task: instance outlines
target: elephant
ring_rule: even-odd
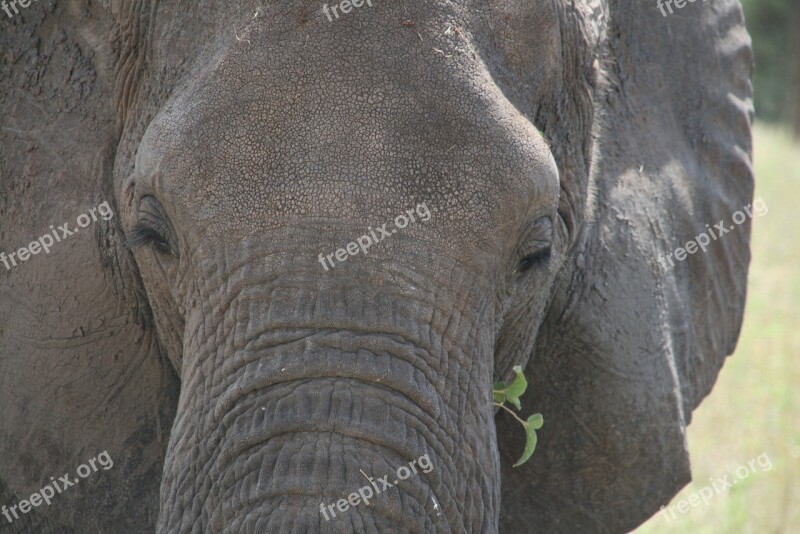
[[[627,532],[654,515],[692,478],[685,436],[693,411],[708,394],[742,327],[749,259],[750,221],[666,269],[657,259],[752,200],[752,52],[739,1],[695,2],[663,17],[654,0],[415,0],[273,1],[15,0],[11,18],[1,13],[0,250],[14,260],[0,270],[0,503],[15,512],[0,522],[10,532],[549,532]],[[492,383],[510,379],[518,365],[530,382],[518,417],[543,414],[536,452],[526,464],[513,467],[526,442],[517,420],[493,404]],[[47,484],[68,484],[38,506]]]

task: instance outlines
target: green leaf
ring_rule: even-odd
[[[493,400],[495,403],[502,404],[505,400],[505,394],[502,390],[498,392],[497,390],[493,391]]]
[[[534,429],[538,429],[542,428],[543,424],[543,418],[542,414],[534,414],[528,417],[527,423],[533,426]]]
[[[505,402],[505,395],[507,387],[505,383],[501,381],[494,383],[492,392],[493,396],[493,400],[495,403],[502,404]]]
[[[526,431],[526,445],[523,453],[520,459],[515,463],[513,467],[517,467],[528,461],[533,454],[537,443],[537,437],[536,430],[542,427],[543,423],[543,418],[541,414],[535,414],[528,417],[525,425]]]
[[[525,393],[528,384],[520,366],[515,366],[513,369],[516,375],[505,393],[507,400],[515,406],[519,411],[521,408],[519,397]]]

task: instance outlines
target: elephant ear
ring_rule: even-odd
[[[10,21],[0,22],[0,235],[0,249],[9,267],[0,262],[0,504],[12,506],[65,474],[71,482],[82,465],[96,464],[86,481],[55,495],[51,503],[33,508],[10,527],[13,532],[143,532],[153,528],[158,511],[160,477],[179,386],[171,366],[162,355],[133,259],[125,245],[117,216],[97,207],[104,202],[117,214],[111,179],[118,135],[114,93],[116,60],[112,42],[118,27],[104,9],[93,2],[71,1],[33,4]],[[48,252],[35,245],[36,254],[22,262],[17,250],[53,233]],[[76,219],[94,209],[97,216],[88,227],[77,230]],[[94,460],[104,450],[113,463],[102,466]],[[65,236],[58,228],[65,223],[72,236]]]
[[[591,179],[595,197],[581,234],[562,273],[526,373],[531,384],[523,404],[526,413],[541,412],[545,420],[532,461],[516,469],[511,467],[524,448],[524,435],[506,413],[497,418],[503,481],[501,531],[582,532],[626,532],[636,527],[669,501],[691,479],[685,432],[693,410],[709,392],[726,357],[733,352],[742,321],[749,259],[750,218],[694,254],[666,269],[657,260],[721,221],[730,229],[733,214],[751,203],[753,184],[751,161],[751,49],[738,0],[697,1],[663,18],[653,1],[617,0],[607,5],[607,57],[597,58],[603,82],[595,93],[595,142],[591,163]]]

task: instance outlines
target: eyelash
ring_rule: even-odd
[[[172,254],[171,248],[158,231],[147,225],[141,223],[137,223],[132,230],[128,239],[128,245],[133,248],[148,246],[153,246],[160,252],[167,254]]]
[[[549,259],[551,255],[551,246],[547,247],[527,256],[521,260],[517,270],[518,273],[522,273],[528,271],[535,265],[543,262]]]

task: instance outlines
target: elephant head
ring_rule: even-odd
[[[20,531],[187,532],[623,532],[643,522],[691,479],[684,434],[693,410],[710,390],[726,355],[732,353],[742,319],[749,252],[747,223],[669,270],[656,260],[751,200],[751,52],[738,1],[695,2],[669,18],[640,0],[439,0],[314,2],[73,0],[33,5],[3,25],[0,250],[10,252],[104,201],[113,212],[0,274],[0,504],[14,503],[103,450],[115,465],[16,519]],[[532,383],[523,408],[544,413],[538,450],[529,463],[512,469],[525,439],[510,416],[496,413],[490,386],[520,364]],[[367,484],[376,490],[368,503],[337,505]],[[393,477],[402,465],[416,468],[404,481]]]

